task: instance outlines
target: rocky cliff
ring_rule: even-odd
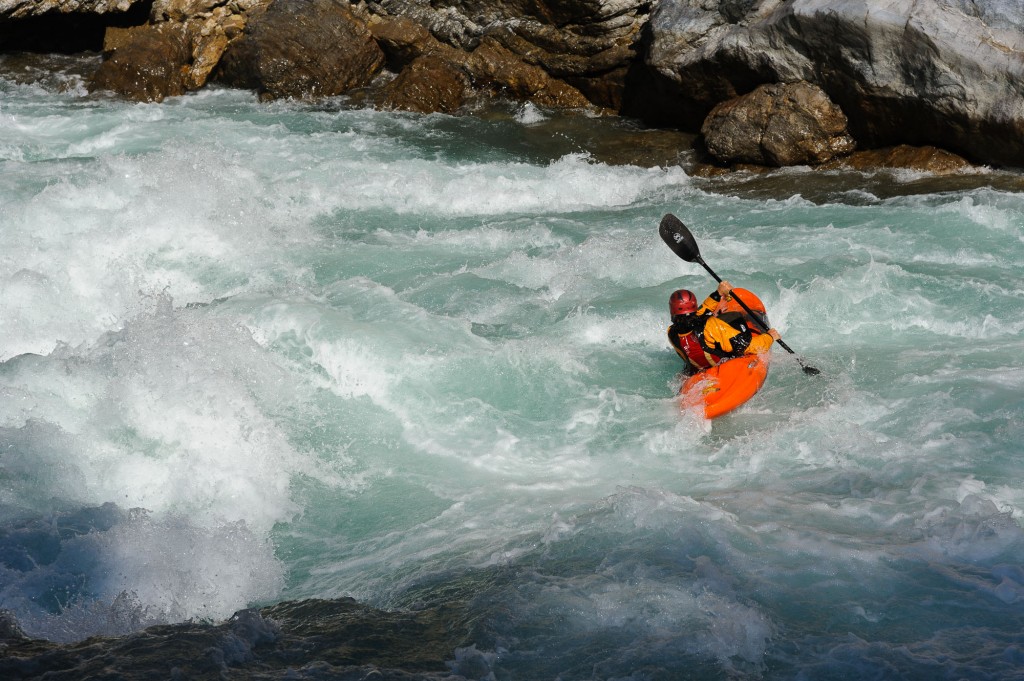
[[[748,96],[740,111],[763,107],[755,116],[769,122],[781,106],[790,120],[828,121],[817,139],[793,139],[815,153],[759,153],[770,163],[821,163],[851,150],[909,144],[943,147],[981,163],[1024,167],[1024,6],[1017,0],[384,0],[353,3],[337,0],[0,0],[0,50],[103,50],[104,58],[91,87],[139,100],[158,100],[217,82],[256,90],[263,97],[311,98],[349,93],[376,107],[455,113],[480,97],[503,96],[553,107],[586,107],[634,116],[647,123],[709,133],[708,115],[722,103]],[[835,106],[849,129],[834,130]],[[733,119],[728,125],[746,135],[756,134]],[[814,96],[792,96],[797,85]]]

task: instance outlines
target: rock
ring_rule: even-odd
[[[192,18],[210,14],[219,6],[223,9],[224,0],[154,0],[151,10],[151,15],[154,21],[164,20],[183,23]]]
[[[246,23],[245,15],[232,13],[227,7],[216,7],[206,17],[198,16],[186,21],[192,44],[192,59],[184,75],[186,87],[191,90],[203,87],[231,43],[242,37]]]
[[[727,164],[742,163],[773,166],[814,165],[851,153],[857,145],[848,133],[846,116],[825,94],[820,88],[804,82],[789,84],[762,85],[751,93],[722,103],[713,109],[701,127],[707,151],[720,162]]]
[[[382,107],[425,113],[439,112],[453,113],[464,103],[469,83],[469,79],[462,70],[447,60],[435,54],[426,54],[415,59],[392,81],[383,89]]]
[[[767,84],[805,82],[818,86],[848,117],[849,132],[862,148],[887,148],[902,144],[946,148],[974,162],[1024,167],[1024,5],[1018,0],[547,0],[185,0],[0,0],[0,45],[5,50],[73,52],[99,49],[105,30],[139,29],[108,40],[108,57],[94,81],[132,98],[152,100],[203,86],[211,76],[231,85],[256,89],[265,97],[313,97],[351,91],[372,81],[387,54],[388,68],[397,74],[415,62],[411,72],[387,85],[380,101],[402,108],[449,110],[459,107],[459,83],[469,78],[461,97],[495,93],[551,106],[579,107],[582,101],[642,119],[645,123],[695,132],[715,106]],[[379,21],[385,34],[374,29],[381,47],[368,36],[365,24]],[[178,54],[176,31],[183,34],[189,54]]]
[[[113,25],[106,28],[103,44],[105,59],[90,83],[90,90],[109,90],[129,99],[140,101],[157,101],[203,87],[231,42],[241,37],[246,18],[213,0],[159,0],[152,6],[151,23],[123,28]],[[258,6],[267,0],[236,0],[232,5],[237,10],[242,11]]]
[[[391,70],[399,72],[416,58],[429,52],[434,53],[454,52],[454,48],[443,44],[433,36],[427,28],[405,17],[383,17],[371,15],[367,24],[372,35],[384,52]]]
[[[664,118],[667,110],[676,125],[694,127],[717,104],[765,83],[805,80],[821,87],[847,114],[852,135],[864,146],[877,147],[901,143],[940,146],[977,160],[1012,165],[1024,164],[1024,30],[1024,6],[1014,0],[849,0],[839,3],[829,0],[786,2],[779,0],[662,0],[650,17],[651,44],[646,59],[648,80],[633,102],[639,108],[648,101],[645,117]]]
[[[906,144],[893,147],[855,152],[847,157],[831,161],[822,165],[822,169],[851,168],[857,170],[873,170],[879,168],[900,168],[941,175],[970,171],[977,169],[970,162],[958,155],[932,146],[913,147]]]
[[[102,62],[89,84],[90,91],[108,90],[135,101],[162,101],[165,97],[185,94],[186,82],[183,67],[191,61],[191,46],[182,24],[166,23],[157,25],[146,25],[124,29],[110,28],[107,32],[112,51],[109,57]]]
[[[481,0],[370,0],[368,7],[374,14],[404,17],[425,27],[442,42],[472,53],[486,40],[504,49],[526,64],[543,70],[549,78],[563,81],[601,107],[618,109],[622,98],[629,66],[638,56],[637,48],[650,6],[649,0]]]
[[[370,30],[385,52],[391,69],[400,70],[399,75],[384,88],[381,104],[388,108],[398,108],[426,113],[434,111],[452,113],[474,93],[503,96],[548,107],[577,108],[590,106],[590,101],[579,90],[553,77],[541,67],[527,63],[520,57],[489,37],[481,39],[470,53],[442,42],[421,26],[405,18],[377,17],[370,21]]]
[[[464,677],[453,675],[446,664],[455,649],[470,645],[472,621],[463,604],[446,605],[409,611],[380,611],[348,599],[284,602],[266,608],[240,611],[224,623],[194,622],[155,626],[123,637],[97,637],[66,644],[29,639],[19,633],[16,622],[4,625],[4,614],[0,612],[0,676],[4,681],[50,679],[187,679],[191,681],[222,681],[226,679],[313,679],[405,681],[452,681]]]
[[[244,35],[228,47],[215,74],[217,80],[231,86],[254,89],[265,99],[286,97],[309,98],[338,95],[355,88],[367,85],[380,70],[385,57],[373,39],[365,23],[350,11],[347,4],[334,0],[276,0],[264,9],[258,9],[249,15]]]
[[[121,13],[129,11],[134,5],[145,5],[147,0],[0,0],[0,18],[21,19],[36,16],[50,15],[60,13],[92,14]]]
[[[494,40],[486,39],[466,58],[466,65],[477,86],[491,89],[494,93],[520,100],[529,101],[542,106],[562,108],[580,108],[588,106],[590,102],[584,94],[566,83],[552,77],[542,68],[528,64]]]

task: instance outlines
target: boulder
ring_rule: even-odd
[[[400,74],[384,87],[380,103],[385,108],[427,113],[439,112],[452,113],[463,105],[469,85],[469,80],[464,71],[451,62],[435,54],[426,54],[416,58],[402,70]]]
[[[348,4],[335,0],[276,0],[267,6],[250,13],[243,36],[227,48],[214,75],[217,80],[231,86],[254,89],[265,99],[289,97],[306,98],[337,95],[368,84],[383,66],[384,56],[364,22],[351,11]]]
[[[832,102],[820,88],[805,82],[798,83],[762,85],[749,94],[718,104],[708,116],[701,129],[708,152],[718,161],[725,164],[745,163],[770,166],[815,165],[852,152],[857,144],[847,132],[847,120],[841,109]]]
[[[901,143],[945,147],[976,160],[1012,165],[1024,164],[1024,30],[1024,6],[1016,0],[844,0],[800,0],[796,2],[777,0],[661,0],[652,14],[646,63],[649,79],[632,102],[643,116],[693,129],[714,106],[765,83],[807,81],[820,86],[847,114],[852,135],[864,146],[878,147]]]
[[[110,47],[108,56],[101,64],[89,82],[89,91],[111,91],[129,99],[140,101],[162,101],[165,97],[184,94],[186,87],[185,73],[182,68],[191,61],[191,45],[182,24],[165,23],[157,25],[146,25],[124,29],[112,28],[107,30],[107,43]]]

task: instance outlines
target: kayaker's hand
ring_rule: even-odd
[[[780,334],[779,334],[775,328],[772,328],[768,330],[768,334],[772,337],[774,341],[779,341],[781,338]]]
[[[723,298],[731,292],[732,288],[731,284],[727,281],[721,281],[718,286],[717,291],[721,298]]]

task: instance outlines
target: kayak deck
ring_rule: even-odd
[[[764,383],[768,372],[768,362],[765,356],[751,355],[728,360],[712,368],[702,371],[688,378],[680,388],[681,406],[685,409],[697,407],[703,404],[705,418],[714,419],[739,407],[755,395]]]

